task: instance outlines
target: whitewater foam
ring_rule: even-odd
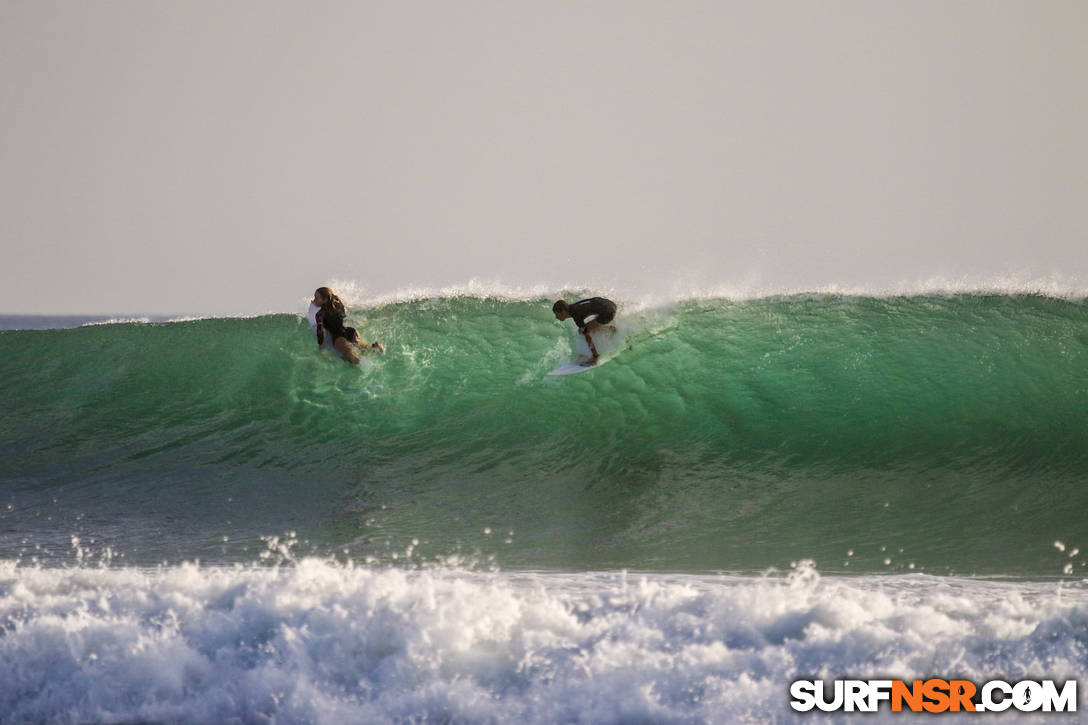
[[[788,575],[763,577],[479,572],[462,569],[376,569],[314,558],[282,566],[39,569],[0,563],[0,710],[7,721],[336,722],[760,722],[792,720],[787,694],[792,679],[844,675],[904,678],[954,674],[975,681],[1029,677],[1075,678],[1085,671],[1088,592],[1083,584],[1049,585],[907,576],[846,579],[822,577],[806,562]]]
[[[643,312],[684,302],[721,300],[735,302],[788,298],[816,298],[829,296],[883,298],[932,296],[947,297],[962,295],[1034,295],[1081,303],[1088,297],[1088,283],[1078,275],[1059,274],[1037,275],[1026,273],[1009,273],[997,275],[932,276],[888,284],[824,284],[804,286],[767,282],[755,274],[733,282],[707,285],[689,278],[668,278],[656,285],[633,287],[614,282],[539,282],[524,284],[512,284],[501,280],[475,278],[460,284],[437,286],[414,286],[379,292],[366,285],[347,279],[333,279],[328,284],[350,308],[362,309],[420,301],[462,297],[519,302],[557,299],[562,297],[598,295],[614,298],[629,312]],[[305,297],[296,302],[295,309],[304,309],[310,298]]]

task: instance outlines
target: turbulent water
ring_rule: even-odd
[[[1078,546],[1088,545],[1088,311],[1084,300],[1006,294],[881,297],[821,295],[620,305],[619,344],[607,363],[581,376],[546,375],[574,354],[573,334],[550,313],[550,300],[452,296],[360,306],[348,318],[366,338],[382,340],[388,354],[355,367],[317,349],[305,317],[296,314],[0,331],[0,681],[0,721],[112,721],[715,721],[791,719],[786,685],[801,675],[1078,675],[1088,664],[1088,607]]]

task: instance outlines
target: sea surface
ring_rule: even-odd
[[[549,310],[555,296],[421,295],[351,304],[349,322],[388,351],[355,367],[317,348],[304,312],[206,319],[0,317],[0,722],[113,723],[575,722],[594,723],[809,722],[829,717],[790,709],[789,684],[796,679],[961,677],[975,681],[1083,677],[1088,665],[1088,307],[1082,297],[968,291],[896,296],[822,294],[620,302],[618,344],[606,363],[584,374],[556,378],[546,374],[574,356],[574,335]],[[912,720],[885,711],[860,722]],[[1084,720],[1079,714],[1036,717],[1043,722]]]

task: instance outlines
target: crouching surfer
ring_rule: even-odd
[[[316,289],[311,304],[319,308],[315,317],[317,342],[319,346],[323,345],[326,334],[330,336],[334,347],[345,361],[355,364],[359,363],[358,351],[364,353],[373,350],[380,354],[385,351],[377,341],[368,346],[360,337],[355,328],[344,325],[345,307],[341,300],[327,286]]]
[[[610,300],[602,297],[592,297],[568,304],[565,300],[561,299],[555,302],[552,309],[557,320],[562,321],[573,319],[579,331],[587,341],[592,357],[584,364],[593,366],[598,362],[599,354],[589,333],[597,331],[613,321],[616,310],[616,304]]]

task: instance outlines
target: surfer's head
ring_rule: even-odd
[[[320,287],[315,290],[314,297],[312,301],[313,305],[324,308],[330,306],[337,311],[343,314],[344,306],[341,300],[327,287]]]
[[[558,320],[563,321],[570,317],[569,305],[565,300],[559,299],[553,305],[552,310]]]

